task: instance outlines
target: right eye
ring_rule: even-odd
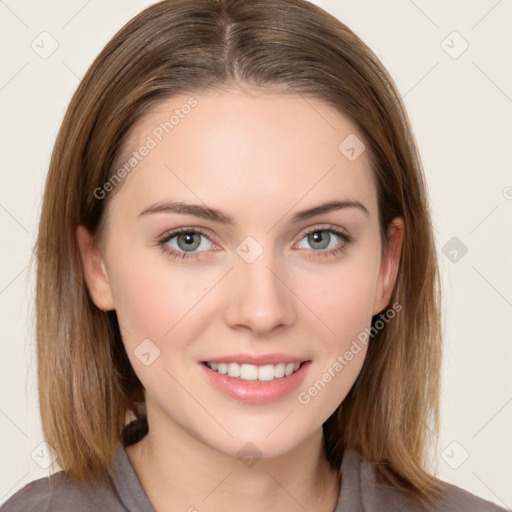
[[[158,244],[167,255],[176,259],[193,258],[197,252],[207,252],[209,243],[212,247],[217,247],[210,240],[206,234],[198,229],[186,228],[180,228],[165,234],[159,241]]]

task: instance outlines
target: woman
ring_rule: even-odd
[[[169,0],[150,6],[119,31],[92,64],[71,102],[58,135],[48,175],[39,230],[36,308],[40,402],[44,433],[63,471],[26,485],[1,510],[217,511],[230,509],[335,511],[456,510],[502,510],[497,506],[434,478],[427,470],[427,443],[437,427],[440,349],[440,302],[437,263],[425,183],[411,128],[394,83],[372,51],[341,22],[304,0]]]

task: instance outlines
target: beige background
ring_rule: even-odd
[[[512,388],[511,384],[512,342],[512,245],[511,238],[512,200],[512,31],[512,0],[450,1],[405,0],[381,1],[342,1],[315,1],[351,27],[378,55],[394,77],[406,103],[418,141],[430,188],[445,297],[445,349],[443,378],[442,423],[437,456],[438,476],[508,508],[512,508]],[[45,475],[49,455],[44,448],[37,406],[33,327],[33,273],[27,265],[35,238],[43,185],[53,142],[66,107],[83,73],[107,41],[126,21],[152,2],[140,0],[123,1],[73,0],[47,2],[0,0],[0,31],[3,51],[0,72],[1,141],[0,223],[3,249],[0,254],[0,376],[0,503],[27,482]],[[50,56],[43,54],[59,44]]]

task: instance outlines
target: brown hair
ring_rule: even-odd
[[[86,287],[75,228],[82,225],[99,238],[108,197],[99,201],[93,192],[111,178],[130,129],[157,102],[172,95],[237,85],[314,97],[348,115],[358,127],[369,152],[378,192],[380,229],[385,252],[387,245],[387,227],[394,217],[404,218],[404,237],[399,270],[391,302],[401,304],[401,311],[371,338],[363,369],[348,396],[324,425],[325,454],[333,467],[339,470],[345,448],[355,449],[366,459],[389,467],[394,482],[422,498],[433,496],[438,489],[436,481],[426,470],[427,435],[437,431],[441,336],[439,276],[425,180],[410,123],[395,84],[375,54],[343,23],[305,0],[169,0],[152,5],[126,24],[108,43],[86,73],[68,107],[55,144],[45,188],[37,243],[36,326],[39,388],[43,430],[47,441],[57,450],[60,467],[77,482],[90,482],[105,476],[112,465],[119,436],[129,445],[147,432],[141,384],[133,372],[124,349],[115,311],[105,312],[94,306]],[[127,413],[138,419],[127,425]]]

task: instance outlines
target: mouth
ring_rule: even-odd
[[[209,368],[209,369],[222,375],[226,375],[233,378],[246,381],[257,381],[268,382],[285,377],[287,377],[299,370],[302,364],[306,362],[296,363],[290,362],[288,363],[282,362],[275,364],[256,365],[247,363],[241,364],[234,362],[211,362],[207,361],[202,363]]]
[[[219,358],[214,357],[210,360],[203,361],[198,365],[207,382],[223,395],[231,399],[249,404],[261,404],[273,402],[289,397],[301,384],[306,379],[313,361],[282,354],[270,354],[263,356],[242,355]]]

